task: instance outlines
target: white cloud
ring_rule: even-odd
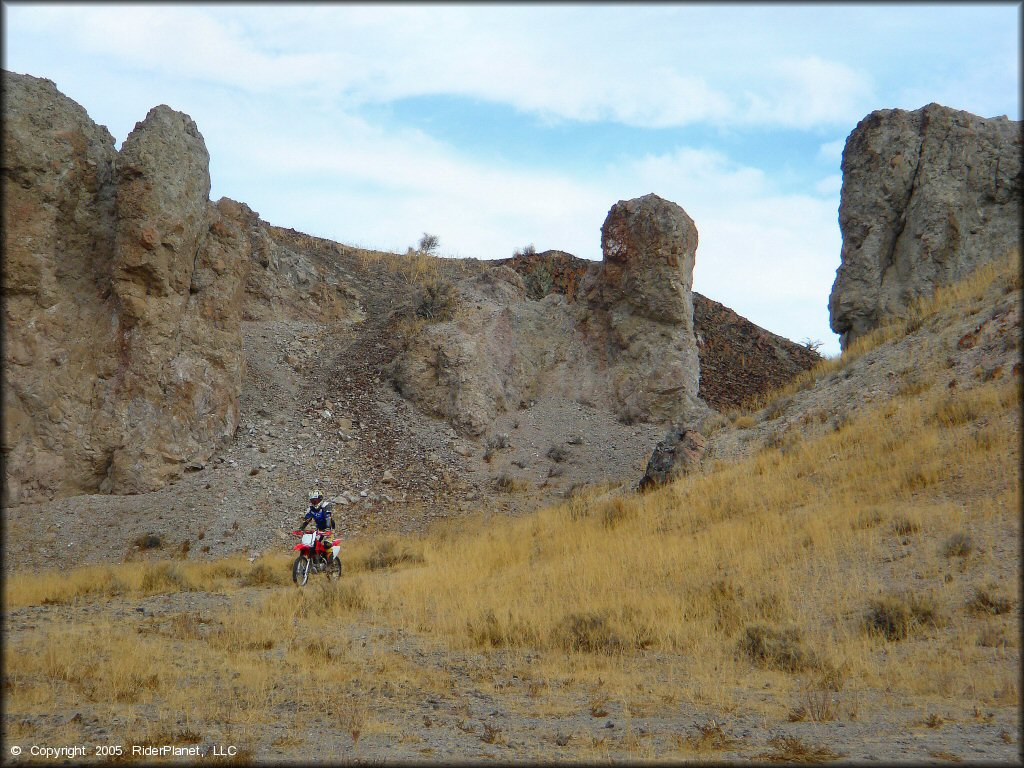
[[[819,148],[818,156],[835,164],[835,167],[839,168],[842,158],[842,154],[845,148],[846,138],[842,138],[831,142],[821,144]]]
[[[342,99],[351,106],[420,95],[451,94],[508,104],[520,110],[558,119],[605,120],[656,128],[707,122],[724,126],[735,122],[795,126],[845,122],[871,94],[868,76],[816,55],[788,59],[750,46],[748,34],[705,39],[699,24],[716,29],[710,18],[691,9],[628,11],[616,7],[391,6],[379,7],[247,8],[244,13],[215,6],[152,6],[63,6],[59,9],[9,8],[18,24],[44,24],[61,45],[135,68],[271,96],[283,90],[306,89],[325,99]]]
[[[818,194],[825,196],[838,197],[841,190],[843,178],[841,174],[832,174],[818,181],[815,185],[815,189]]]

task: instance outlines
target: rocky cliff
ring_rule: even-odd
[[[208,153],[193,120],[162,105],[152,110],[115,152],[113,137],[49,81],[5,72],[4,77],[4,424],[3,439],[5,499],[12,503],[25,499],[99,491],[130,493],[158,489],[190,460],[202,460],[233,433],[238,421],[237,399],[242,373],[240,318],[243,289],[249,265],[249,230],[258,219],[244,206],[225,200],[209,203]]]
[[[843,239],[842,260],[829,301],[831,327],[840,337],[843,348],[878,325],[886,316],[902,316],[915,297],[930,294],[937,285],[947,284],[969,273],[976,266],[1019,248],[1022,195],[1021,168],[1021,124],[1004,118],[988,119],[933,104],[915,111],[879,110],[865,117],[848,137],[842,160],[843,183],[839,216]]]

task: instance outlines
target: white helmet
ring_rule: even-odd
[[[309,502],[312,507],[319,508],[323,502],[323,493],[318,489],[315,488],[309,492]]]

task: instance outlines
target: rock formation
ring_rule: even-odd
[[[687,428],[673,428],[656,446],[649,460],[644,474],[639,483],[638,489],[642,491],[665,484],[700,467],[706,447],[706,439],[698,430]]]
[[[694,335],[696,339],[700,372],[698,397],[720,412],[737,406],[759,394],[778,387],[821,360],[820,355],[805,346],[790,341],[750,322],[729,308],[694,291],[692,295]],[[523,278],[527,295],[539,300],[550,293],[564,294],[569,302],[573,301],[586,273],[593,263],[559,251],[547,251],[537,254],[519,256],[495,262],[518,271]]]
[[[602,267],[587,276],[584,287],[590,308],[602,321],[598,334],[606,338],[606,361],[614,371],[612,381],[616,399],[628,418],[670,421],[697,403],[699,365],[693,325],[692,276],[698,239],[696,226],[682,208],[651,193],[635,200],[621,201],[611,208],[602,228]]]
[[[603,263],[586,262],[559,251],[526,254],[500,263],[417,259],[359,249],[269,225],[243,204],[225,199],[210,203],[209,157],[201,133],[188,116],[161,105],[150,111],[116,152],[113,137],[47,80],[4,72],[4,500],[8,505],[85,493],[140,493],[160,488],[190,467],[200,467],[235,433],[240,417],[244,321],[274,324],[326,327],[358,361],[346,368],[366,388],[385,378],[422,412],[446,420],[464,437],[485,435],[497,414],[529,407],[542,398],[616,417],[621,422],[694,423],[709,414],[699,392],[717,393],[716,408],[740,391],[726,372],[733,344],[714,346],[715,332],[699,326],[703,299],[690,291],[698,231],[683,209],[654,195],[613,205],[602,231]],[[755,344],[754,359],[742,359],[744,371],[780,371],[787,366],[761,366],[769,346],[783,358],[796,359],[781,343]],[[711,353],[709,369],[728,386],[706,388],[699,375],[700,349]],[[288,354],[308,333],[280,352],[290,376],[313,370]],[[727,326],[743,335],[755,327],[739,318]]]
[[[602,231],[603,262],[590,264],[578,285],[568,276],[576,302],[560,292],[549,293],[538,301],[527,301],[525,280],[509,267],[497,265],[483,275],[460,281],[460,310],[452,321],[428,324],[397,359],[392,374],[398,390],[431,414],[449,420],[462,435],[482,435],[495,414],[550,393],[612,410],[624,421],[671,421],[687,414],[703,414],[708,407],[697,399],[699,371],[693,321],[691,285],[698,232],[681,207],[651,194],[635,200],[618,202],[610,211]],[[538,259],[520,258],[517,265],[529,276],[539,273]]]
[[[209,201],[208,153],[193,120],[163,105],[152,110],[116,152],[111,135],[49,81],[4,72],[4,338],[4,486],[6,502],[94,491],[129,493],[157,489],[180,472],[185,461],[205,459],[236,428],[242,367],[240,332],[241,299],[249,264],[249,230],[258,219],[244,206],[225,200],[213,206]]]
[[[875,111],[862,120],[850,135],[842,157],[843,182],[839,217],[843,239],[841,262],[829,301],[831,327],[839,335],[843,348],[890,316],[903,316],[912,300],[969,273],[979,263],[1001,257],[1019,246],[1022,196],[1021,169],[1021,123],[1002,118],[988,119],[932,104],[912,112],[896,109]]]

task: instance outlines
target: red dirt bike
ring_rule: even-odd
[[[292,574],[293,582],[298,586],[305,586],[311,573],[324,573],[330,581],[339,579],[341,575],[341,565],[339,556],[341,539],[326,540],[326,532],[321,531],[307,532],[296,530],[291,533],[302,538],[292,549],[299,552],[292,568]]]

